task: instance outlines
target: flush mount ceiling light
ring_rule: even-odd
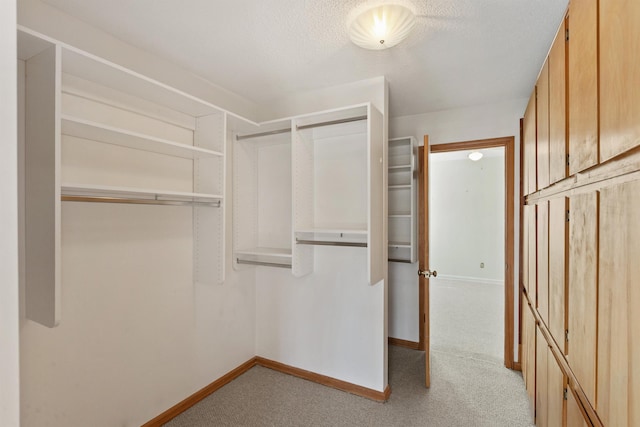
[[[477,151],[470,153],[468,156],[469,159],[473,161],[477,161],[481,159],[483,156],[484,155],[480,152]]]
[[[353,43],[365,49],[378,50],[386,49],[394,46],[406,38],[409,34],[415,23],[415,14],[409,9],[401,5],[387,4],[370,8],[358,14],[348,25],[350,37]]]

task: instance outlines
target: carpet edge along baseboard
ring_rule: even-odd
[[[282,363],[256,356],[226,374],[193,394],[144,424],[140,427],[160,427],[174,418],[187,410],[205,398],[243,374],[256,365],[294,376],[326,386],[366,398],[379,402],[384,402],[388,400],[391,393],[390,387],[388,384],[383,392],[368,388],[344,381],[298,368],[293,367]]]

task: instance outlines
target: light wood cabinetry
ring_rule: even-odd
[[[599,2],[600,92],[600,153],[601,161],[605,161],[624,152],[640,145],[640,77],[640,58],[637,54],[640,50],[640,2],[632,0],[607,0]]]
[[[640,410],[638,403],[640,392],[640,373],[637,368],[640,363],[640,340],[637,332],[640,319],[637,304],[640,300],[640,288],[637,281],[640,276],[640,201],[640,181],[616,185],[602,190],[600,200],[600,219],[598,325],[597,411],[604,424],[610,426],[633,426],[640,425]]]
[[[563,179],[567,176],[567,170],[568,166],[567,157],[568,150],[567,145],[567,111],[566,58],[566,27],[563,20],[556,36],[548,57],[549,77],[549,145],[550,167],[550,183],[555,183]]]
[[[524,116],[523,127],[523,143],[524,159],[523,166],[524,170],[522,175],[524,180],[523,186],[525,195],[533,193],[537,190],[537,171],[536,134],[537,130],[536,125],[536,91],[534,87],[534,90],[530,97]]]
[[[598,160],[598,51],[597,43],[598,33],[597,2],[590,0],[572,0],[568,18],[568,66],[569,146],[570,174],[574,174],[597,164]]]
[[[528,395],[535,389],[537,424],[555,426],[632,426],[640,423],[640,344],[639,317],[635,312],[640,303],[638,287],[640,246],[640,153],[637,148],[640,142],[640,63],[633,54],[640,48],[640,33],[636,24],[640,18],[640,3],[623,0],[599,1],[571,0],[565,21],[561,24],[537,83],[537,114],[532,113],[534,99],[530,99],[523,121],[523,171],[524,197],[522,233],[522,302],[521,359]],[[545,168],[548,125],[549,179],[547,183]],[[548,124],[544,116],[548,101]]]
[[[536,101],[537,135],[536,153],[537,161],[537,189],[546,188],[550,182],[550,120],[549,122],[550,96],[549,62],[547,59],[540,73],[536,86],[537,102]]]

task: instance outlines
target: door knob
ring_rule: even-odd
[[[430,271],[432,270],[420,270],[419,268],[418,272],[418,276],[422,276],[426,278],[435,277],[437,277],[437,272],[436,270]]]

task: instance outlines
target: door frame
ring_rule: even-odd
[[[504,243],[505,263],[505,271],[504,282],[505,286],[504,329],[504,366],[512,370],[517,367],[514,361],[514,253],[515,242],[514,237],[515,233],[514,214],[515,206],[514,183],[515,177],[514,172],[515,140],[514,136],[442,144],[428,145],[428,138],[425,134],[425,145],[419,148],[419,158],[422,158],[422,151],[425,146],[429,147],[429,154],[435,153],[503,147],[505,151],[505,239]],[[425,315],[428,313],[429,295],[428,287],[419,287],[420,348],[425,350],[426,344],[424,340],[430,337],[424,332],[429,330],[428,320]],[[428,200],[424,200],[427,192],[419,191],[419,207],[423,206],[428,209]],[[424,212],[419,219],[420,224],[424,224]]]

